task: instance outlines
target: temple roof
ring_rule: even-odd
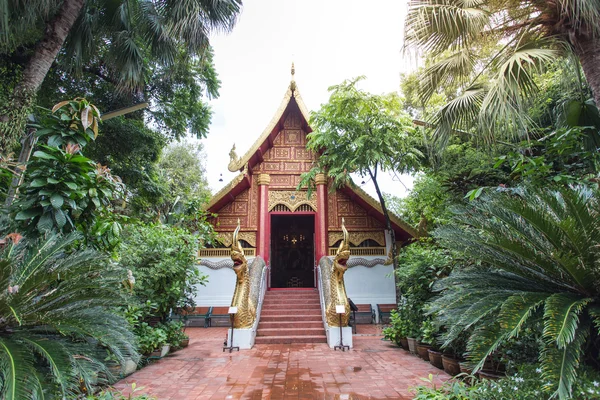
[[[278,109],[269,124],[247,152],[240,158],[235,153],[235,144],[230,154],[231,159],[228,168],[231,172],[240,171],[240,173],[211,198],[207,206],[208,212],[216,212],[234,199],[240,193],[251,186],[253,175],[247,171],[263,160],[263,154],[273,146],[273,141],[283,126],[284,121],[290,111],[298,110],[302,116],[305,130],[309,134],[313,129],[308,125],[309,113],[301,97],[292,73],[292,79]],[[341,190],[368,211],[375,211],[373,216],[385,224],[380,203],[356,185],[352,184],[345,187]],[[410,225],[388,210],[393,227],[396,232],[402,231],[413,237],[418,237],[417,231]],[[410,237],[403,237],[407,241]]]

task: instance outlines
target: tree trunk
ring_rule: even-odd
[[[78,17],[85,0],[64,0],[56,15],[46,24],[44,37],[36,45],[34,51],[25,68],[21,80],[15,89],[11,102],[0,109],[0,152],[5,152],[15,144],[16,139],[25,134],[25,122],[34,98],[51,66],[60,51],[69,32]]]
[[[589,35],[573,35],[573,45],[575,53],[579,59],[587,81],[591,88],[596,105],[600,107],[600,39]]]
[[[378,184],[376,178],[376,174],[373,174],[369,169],[369,174],[377,192],[378,198],[382,208],[382,212],[384,216],[386,224],[386,229],[390,232],[391,244],[393,266],[395,287],[396,289],[396,303],[399,304],[402,294],[399,289],[399,278],[397,272],[398,269],[397,252],[395,232],[392,227],[391,222],[390,216],[385,203],[385,200],[381,192]]]

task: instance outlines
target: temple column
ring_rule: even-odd
[[[257,255],[262,257],[268,266],[269,261],[269,250],[270,226],[268,205],[270,176],[267,174],[259,174],[257,181],[259,189],[258,220]]]
[[[328,216],[327,181],[328,183],[327,177],[323,174],[316,174],[315,181],[317,189],[317,208],[315,228],[315,238],[316,254],[317,258],[316,262],[318,263],[321,258],[328,255]]]

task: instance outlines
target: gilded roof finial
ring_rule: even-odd
[[[293,95],[294,93],[294,92],[296,88],[296,84],[294,79],[295,77],[295,67],[293,62],[292,61],[291,72],[291,77],[290,88],[292,92]]]

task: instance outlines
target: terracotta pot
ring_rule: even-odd
[[[431,346],[423,343],[418,343],[417,346],[417,350],[419,357],[426,361],[430,361],[429,354],[428,350],[431,349]]]
[[[473,369],[465,363],[464,362],[460,362],[459,365],[461,374],[462,373],[464,373],[468,375],[472,375],[473,371]]]
[[[408,351],[409,349],[408,341],[407,338],[400,338],[399,341],[402,348]]]
[[[482,379],[494,380],[494,381],[502,378],[505,377],[505,374],[501,372],[496,371],[482,370],[478,372],[478,376]]]
[[[442,354],[441,352],[432,349],[428,349],[429,360],[431,364],[437,368],[442,369],[443,369]]]
[[[408,347],[409,351],[413,354],[417,354],[417,340],[414,338],[409,338],[411,337],[407,338],[408,343]]]
[[[442,360],[443,368],[445,372],[452,376],[457,376],[460,372],[460,368],[459,361],[451,356],[447,355],[443,354],[445,355],[442,355]]]

